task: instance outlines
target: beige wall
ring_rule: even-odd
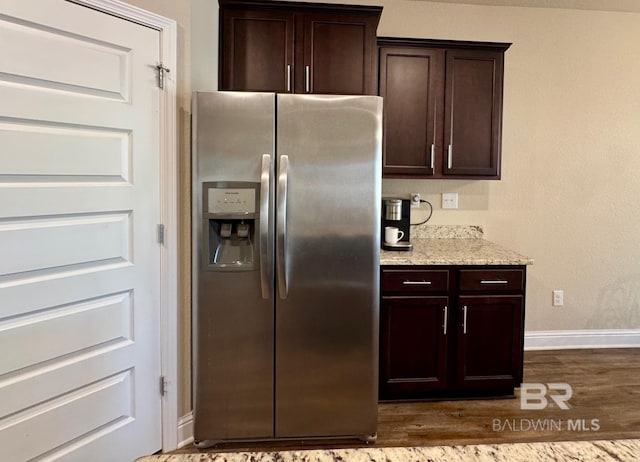
[[[481,224],[485,229],[486,237],[536,259],[528,273],[526,331],[628,328],[640,328],[640,247],[637,236],[640,225],[640,145],[640,94],[636,83],[640,68],[640,14],[533,8],[491,7],[394,0],[386,3],[378,35],[390,35],[513,42],[505,57],[505,71],[502,181],[384,181],[383,192],[420,192],[436,206],[432,223]],[[440,209],[441,192],[459,192],[460,210]],[[551,307],[552,289],[565,289],[565,307]]]
[[[502,181],[478,181],[384,180],[384,193],[419,192],[434,204],[433,224],[482,224],[487,238],[535,258],[535,265],[529,268],[526,330],[626,329],[640,328],[640,199],[640,93],[636,84],[640,71],[640,14],[553,9],[477,6],[407,0],[321,0],[326,3],[358,3],[384,5],[378,35],[513,42],[505,58],[505,74]],[[192,89],[215,89],[217,69],[217,0],[127,0],[133,4],[176,20],[179,27],[180,164],[182,237],[181,256],[181,365],[180,410],[183,415],[190,409],[190,336],[189,227],[189,96]],[[441,210],[441,192],[459,192],[460,210]],[[565,289],[565,307],[551,307],[551,290]]]

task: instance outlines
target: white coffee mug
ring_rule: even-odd
[[[399,241],[401,240],[404,235],[404,232],[395,227],[385,227],[385,242],[391,244],[395,244]]]

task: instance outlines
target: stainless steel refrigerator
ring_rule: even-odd
[[[357,437],[371,442],[376,437],[377,419],[380,207],[381,179],[382,99],[375,96],[333,96],[235,92],[195,92],[193,99],[193,242],[194,430],[195,444],[202,447],[228,440],[255,440]]]

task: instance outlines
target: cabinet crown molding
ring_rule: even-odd
[[[392,37],[378,37],[378,46],[427,47],[431,48],[464,49],[489,50],[505,52],[513,43],[501,42],[484,42],[440,39]]]
[[[325,12],[329,11],[335,13],[356,13],[360,14],[367,13],[380,17],[382,12],[383,7],[379,6],[318,3],[302,2],[252,0],[219,0],[219,4],[221,8],[274,9],[280,10],[285,9],[294,12]]]

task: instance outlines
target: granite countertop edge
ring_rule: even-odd
[[[408,252],[380,250],[380,266],[405,265],[425,266],[432,265],[467,265],[471,266],[510,265],[517,266],[534,264],[534,260],[519,253],[501,246],[483,238],[416,238],[411,241],[413,245],[413,250]]]

